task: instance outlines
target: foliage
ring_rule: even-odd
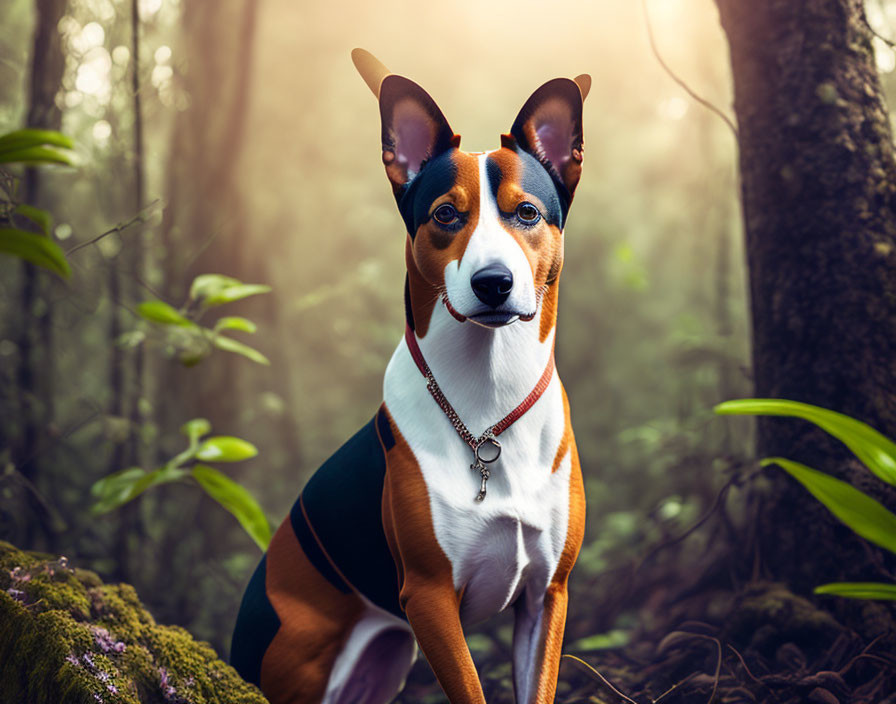
[[[163,301],[157,300],[144,301],[138,305],[137,312],[144,319],[163,329],[165,336],[165,344],[170,354],[176,355],[184,366],[194,366],[207,357],[215,348],[241,355],[259,364],[270,365],[269,360],[259,351],[237,340],[222,334],[223,330],[234,330],[253,334],[256,330],[256,325],[246,318],[235,316],[220,317],[211,328],[199,325],[199,320],[209,309],[256,295],[271,292],[271,286],[256,284],[246,284],[234,278],[216,274],[205,274],[196,277],[191,286],[187,302],[180,310]],[[145,336],[142,331],[134,331],[124,336],[122,341],[127,347],[143,343]]]
[[[805,403],[776,399],[740,399],[725,402],[716,406],[715,411],[720,414],[758,415],[798,417],[810,421],[847,445],[869,470],[882,480],[896,486],[896,444],[868,425],[846,415]],[[896,516],[877,501],[848,483],[794,461],[778,457],[762,459],[762,466],[777,464],[797,480],[837,518],[863,538],[896,554]],[[852,598],[896,600],[896,584],[876,583],[829,583],[815,588],[815,594],[833,594]]]
[[[96,515],[107,513],[136,498],[149,488],[169,483],[194,480],[213,499],[233,515],[244,529],[262,550],[266,550],[271,537],[270,526],[260,506],[251,493],[218,470],[199,462],[237,462],[257,456],[257,450],[253,444],[239,438],[228,436],[213,436],[200,440],[211,431],[211,424],[204,418],[195,418],[182,426],[181,430],[189,439],[189,446],[159,468],[148,472],[139,467],[128,468],[102,478],[93,485],[91,492],[95,499],[91,511]]]
[[[67,278],[72,273],[62,249],[51,237],[52,219],[49,213],[33,206],[19,202],[17,195],[19,180],[0,168],[0,251],[17,257]],[[35,129],[23,129],[0,135],[0,164],[44,165],[51,164],[74,165],[70,151],[74,146],[71,139],[55,131]],[[24,221],[33,229],[22,229],[18,224]],[[37,227],[39,231],[35,232],[32,227]]]

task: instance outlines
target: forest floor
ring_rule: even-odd
[[[564,655],[556,702],[564,704],[660,704],[753,704],[757,702],[788,704],[896,704],[896,634],[890,609],[874,602],[852,602],[840,615],[829,612],[775,582],[753,582],[737,592],[700,592],[668,606],[664,618],[657,620],[655,612],[644,619],[655,625],[637,633],[625,647]],[[510,654],[506,644],[478,661],[488,704],[512,704],[514,700],[510,680]],[[399,702],[433,704],[445,701],[428,666],[422,659],[416,664]],[[839,617],[859,628],[844,626]]]
[[[570,588],[570,607],[556,700],[560,704],[878,704],[896,704],[896,606],[890,602],[795,594],[787,585],[760,576],[769,571],[757,553],[752,560],[744,557],[742,543],[725,504],[726,484],[712,508],[686,532],[647,548],[646,555],[614,570],[577,580],[574,572]],[[490,704],[514,704],[511,665],[512,617],[505,614],[467,638]],[[398,701],[402,704],[442,704],[446,700],[422,656],[417,662]],[[759,521],[760,507],[746,521]]]

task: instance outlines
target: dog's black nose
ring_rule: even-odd
[[[501,264],[493,264],[483,268],[474,274],[471,279],[471,285],[475,294],[480,301],[493,308],[497,308],[506,301],[512,289],[513,283],[512,274],[508,268]]]

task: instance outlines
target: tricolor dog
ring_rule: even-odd
[[[246,590],[233,637],[232,662],[247,680],[257,683],[272,704],[384,704],[398,695],[420,647],[452,704],[486,702],[463,630],[511,606],[514,610],[513,677],[517,702],[546,704],[554,699],[567,607],[567,581],[583,539],[585,512],[582,478],[565,393],[553,361],[564,227],[582,167],[582,106],[591,78],[551,79],[530,96],[497,150],[467,153],[432,98],[417,84],[388,70],[366,51],[353,51],[355,65],[379,101],[382,124],[382,157],[406,231],[405,333],[385,370],[383,402],[374,418],[315,472],[277,532]]]

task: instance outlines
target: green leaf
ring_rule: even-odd
[[[36,207],[25,204],[20,204],[15,208],[13,212],[26,218],[38,226],[45,235],[49,236],[52,225],[52,218],[49,213]]]
[[[896,554],[896,516],[874,499],[845,482],[796,462],[781,458],[775,457],[761,460],[762,466],[777,464],[799,481],[841,521],[863,538]]]
[[[192,283],[190,289],[189,296],[191,300],[198,301],[218,294],[225,289],[233,286],[242,285],[243,282],[235,278],[217,274],[204,274],[196,277]]]
[[[154,300],[140,303],[137,308],[139,315],[145,319],[155,323],[167,325],[174,325],[186,327],[196,326],[194,322],[183,315],[177,310],[163,301]]]
[[[199,438],[211,431],[211,424],[207,419],[199,417],[190,420],[180,427],[180,431],[190,439],[191,443],[198,443]]]
[[[12,228],[0,228],[0,252],[8,253],[47,269],[65,278],[71,275],[70,267],[61,248],[51,239],[38,234]]]
[[[221,317],[215,324],[214,329],[214,333],[224,329],[233,329],[249,333],[255,333],[257,328],[253,322],[245,318],[236,316]]]
[[[220,349],[242,355],[260,364],[269,366],[270,362],[262,353],[249,346],[225,336],[221,335],[216,335],[213,340],[213,344]]]
[[[896,600],[896,584],[878,583],[828,583],[814,588],[814,594],[829,594],[858,599]]]
[[[211,497],[227,510],[234,515],[247,533],[264,552],[267,548],[271,538],[271,527],[260,506],[248,490],[214,468],[197,463],[192,470],[193,476]]]
[[[258,454],[257,448],[250,443],[237,437],[227,436],[215,436],[205,440],[200,446],[195,456],[199,459],[208,462],[233,462],[240,461],[254,457]]]
[[[97,515],[107,513],[134,499],[150,487],[180,480],[189,475],[187,471],[166,466],[148,473],[137,467],[126,469],[108,476],[95,483],[91,489],[91,493],[98,499],[90,509],[92,515]]]
[[[116,493],[122,488],[126,488],[129,490],[133,483],[146,474],[145,470],[139,467],[132,467],[111,474],[95,482],[91,487],[91,495],[97,498],[101,498]]]
[[[586,637],[578,640],[568,646],[568,650],[589,651],[602,650],[625,647],[630,641],[630,632],[623,630],[611,630],[611,631]]]
[[[0,153],[0,163],[11,163],[42,164],[53,163],[74,166],[74,161],[73,157],[65,152],[53,147],[35,146],[12,150]]]
[[[134,330],[123,333],[116,339],[115,344],[122,348],[129,349],[136,348],[146,340],[146,334],[141,330]]]
[[[56,131],[30,128],[25,128],[0,136],[0,155],[6,152],[35,146],[50,145],[64,149],[74,149],[74,143],[70,138]]]
[[[797,417],[808,420],[846,444],[849,448],[876,476],[890,484],[896,485],[896,444],[868,425],[846,415],[805,403],[778,399],[741,399],[724,402],[715,407],[715,413],[723,414],[784,416]]]
[[[272,290],[271,286],[259,284],[240,284],[227,287],[215,294],[206,297],[203,302],[205,306],[215,306],[228,303],[255,295],[267,293]]]

